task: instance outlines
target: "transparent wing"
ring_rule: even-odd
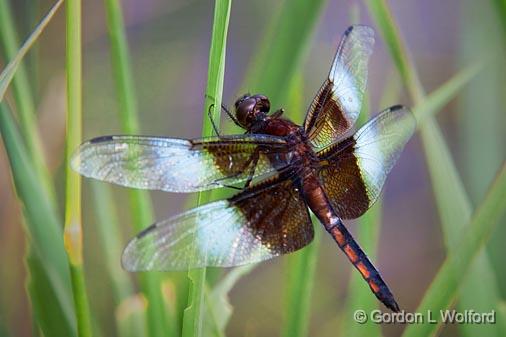
[[[414,132],[416,124],[415,118],[408,108],[400,106],[394,106],[385,110],[372,119],[352,136],[343,140],[334,147],[321,151],[319,155],[323,163],[319,173],[321,181],[332,204],[339,216],[345,219],[357,218],[363,214],[377,199],[382,189],[388,174],[394,166],[404,147]]]
[[[304,126],[314,150],[319,151],[337,141],[343,133],[349,130],[355,123],[360,112],[367,79],[367,67],[374,43],[374,32],[371,27],[360,25],[354,25],[347,29],[339,45],[328,77],[313,100],[307,113]]]
[[[257,177],[271,174],[289,165],[291,153],[285,141],[278,137],[262,135],[239,135],[233,136],[189,140],[160,137],[130,136],[109,136],[96,138],[81,145],[74,155],[71,162],[72,168],[84,176],[129,187],[176,192],[190,192],[210,189],[242,182],[248,179],[250,175]]]
[[[314,234],[307,208],[298,191],[289,180],[280,181],[275,179],[249,188],[229,199],[215,202],[196,208],[164,221],[156,223],[142,232],[127,245],[123,254],[122,261],[124,268],[131,271],[152,270],[182,270],[209,266],[230,267],[264,260],[300,249],[311,242]]]

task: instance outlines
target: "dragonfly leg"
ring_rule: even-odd
[[[210,120],[213,127],[214,131],[217,136],[220,136],[220,134],[218,129],[214,121],[212,114],[212,110],[214,106],[214,103],[210,105],[208,111],[208,116]]]
[[[222,104],[221,107],[222,109],[235,124],[241,128],[243,128],[237,119],[227,108],[227,107]]]
[[[253,162],[250,169],[248,176],[248,178],[245,183],[244,188],[250,187],[256,168],[257,165],[259,160],[259,153],[260,152],[256,151],[252,154],[252,161],[250,157],[249,163],[250,162]]]

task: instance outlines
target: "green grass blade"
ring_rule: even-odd
[[[74,317],[64,317],[69,315],[73,315],[70,290],[66,295],[66,301],[64,303],[54,299],[62,296],[61,291],[55,288],[59,285],[54,275],[49,275],[47,267],[43,261],[33,250],[28,250],[26,258],[26,263],[29,270],[29,274],[27,282],[27,290],[29,295],[34,323],[36,324],[45,335],[64,336],[77,336]],[[62,303],[66,308],[61,307]]]
[[[111,56],[119,108],[120,120],[123,131],[129,134],[134,134],[139,132],[139,125],[137,113],[137,105],[134,84],[130,62],[128,47],[125,31],[122,12],[119,0],[105,0],[105,4],[107,19],[108,32],[111,45]]]
[[[267,29],[264,39],[259,42],[258,53],[253,60],[245,77],[247,81],[243,87],[249,90],[267,95],[271,101],[271,106],[275,108],[286,103],[288,92],[286,88],[290,86],[307,50],[308,43],[326,0],[307,1],[303,0],[293,0],[291,1],[284,1],[276,17],[272,20],[272,24]]]
[[[212,136],[214,132],[211,120],[209,120],[208,111],[212,105],[212,117],[214,121],[220,121],[221,103],[225,65],[226,45],[231,6],[231,0],[216,0],[215,3],[214,15],[209,58],[208,76],[205,99],[203,118],[202,136]],[[188,272],[189,284],[189,293],[188,306],[184,311],[182,337],[197,336],[202,336],[204,301],[206,270],[205,268],[191,270]],[[208,202],[210,196],[209,193],[200,193],[198,199],[198,204]]]
[[[18,197],[22,204],[27,234],[30,239],[30,252],[28,262],[30,273],[29,289],[32,306],[37,323],[46,336],[76,336],[70,284],[70,277],[67,265],[60,222],[53,204],[49,200],[45,190],[35,173],[21,137],[16,127],[10,111],[4,103],[0,103],[0,133],[9,159],[14,186]]]
[[[111,286],[115,303],[118,304],[127,298],[132,295],[134,289],[132,283],[125,272],[121,268],[119,263],[122,249],[121,237],[121,232],[119,226],[117,207],[114,203],[111,188],[107,185],[100,182],[92,182],[91,184],[93,199],[93,208],[95,215],[95,224],[98,235],[99,245],[101,246],[105,264],[111,281]]]
[[[235,268],[228,273],[225,277],[216,284],[212,290],[207,292],[206,301],[209,315],[211,319],[206,319],[204,327],[204,336],[214,336],[216,337],[225,336],[225,330],[233,311],[233,307],[230,303],[228,295],[240,278],[241,278],[250,272],[256,266],[253,264],[248,265]]]
[[[93,221],[97,232],[98,242],[100,253],[103,257],[108,276],[101,281],[108,283],[111,287],[114,306],[118,307],[133,294],[134,287],[127,273],[123,271],[119,262],[122,249],[121,232],[119,227],[118,214],[110,186],[100,182],[93,181],[91,184],[93,199],[93,210],[95,214],[95,221]],[[127,308],[121,311],[129,313],[121,315],[121,320],[117,319],[115,320],[118,336],[141,336],[140,329],[145,336],[145,330],[146,322],[145,318],[146,308],[144,307],[141,313],[132,314]],[[106,312],[105,315],[109,321],[110,313]],[[127,335],[123,334],[127,331],[131,333]],[[126,325],[130,328],[125,329]],[[132,326],[136,326],[134,330]]]
[[[422,127],[426,119],[433,116],[448,104],[461,90],[469,82],[483,69],[483,63],[476,63],[468,66],[460,71],[450,79],[438,88],[432,92],[419,104],[413,108],[413,112],[418,122],[418,127]]]
[[[136,96],[130,62],[121,6],[118,0],[105,0],[105,5],[109,38],[111,45],[111,61],[114,73],[114,80],[119,107],[119,117],[123,132],[127,134],[139,134],[139,126]],[[170,334],[173,330],[175,318],[171,317],[167,312],[162,299],[161,288],[161,275],[154,273],[144,273],[139,276],[141,288],[145,294],[149,304],[147,308],[147,326],[150,337],[161,337]],[[131,217],[133,225],[136,231],[140,231],[146,226],[152,223],[154,218],[152,205],[148,191],[129,189]]]
[[[89,303],[84,276],[82,238],[81,189],[81,176],[70,168],[69,161],[73,152],[82,142],[82,66],[81,35],[81,0],[67,0],[66,5],[66,53],[67,97],[67,132],[65,153],[66,157],[65,221],[64,230],[65,247],[68,255],[77,322],[78,333],[79,337],[90,337],[92,333]]]
[[[288,337],[300,337],[308,335],[309,325],[311,314],[311,299],[312,295],[318,256],[318,250],[320,243],[321,230],[316,228],[313,242],[301,250],[285,258],[287,262],[286,293],[285,321],[282,326],[282,331],[281,336]],[[317,219],[313,217],[313,223],[318,224]]]
[[[431,180],[442,225],[446,245],[450,254],[460,240],[466,224],[469,222],[472,210],[470,201],[463,186],[441,131],[433,117],[427,117],[420,129],[420,133],[425,152]],[[415,103],[420,106],[426,97],[415,69],[409,58],[395,23],[385,0],[377,1],[366,0],[367,5],[383,36],[396,66]],[[482,251],[475,262],[460,297],[460,307],[464,309],[471,307],[477,310],[487,311],[491,298],[495,304],[499,299],[495,276],[485,251]],[[486,329],[489,336],[498,335],[497,327],[493,325],[482,325],[481,328]],[[483,291],[480,297],[475,295],[475,284],[480,284]],[[473,329],[473,325],[463,325],[459,328],[465,330]],[[487,299],[486,303],[481,299]]]
[[[504,0],[491,0],[496,9],[496,12],[501,23],[503,28],[504,33],[506,34],[506,1]]]
[[[10,61],[0,76],[0,101],[2,101],[9,85],[13,80],[12,88],[21,123],[21,130],[27,146],[27,149],[33,161],[38,173],[50,195],[48,196],[55,201],[55,195],[43,155],[44,153],[36,121],[35,111],[33,99],[30,90],[29,81],[25,69],[22,64],[22,59],[30,49],[48,24],[63,2],[63,0],[60,0],[55,3],[19,49],[11,10],[7,0],[0,0],[0,42],[2,42],[5,56]]]
[[[450,306],[464,282],[464,278],[469,276],[470,270],[474,260],[482,249],[489,238],[493,229],[496,224],[505,213],[506,209],[506,165],[503,165],[502,169],[492,185],[484,200],[478,208],[468,226],[469,230],[464,233],[464,237],[449,254],[425,295],[423,300],[417,310],[417,312],[424,313],[430,311],[436,315],[439,314],[439,310],[444,310]],[[433,336],[440,324],[413,324],[408,325],[403,335],[405,337]]]

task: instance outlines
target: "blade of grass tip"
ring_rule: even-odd
[[[69,273],[65,258],[65,253],[60,224],[54,205],[50,202],[44,189],[34,171],[21,137],[17,130],[12,116],[8,108],[4,103],[0,103],[0,134],[9,159],[13,181],[16,193],[23,206],[23,212],[25,220],[25,229],[29,238],[29,244],[28,265],[30,272],[28,287],[34,316],[40,328],[46,336],[76,336],[74,314],[72,304],[72,298]]]
[[[474,260],[483,248],[490,236],[495,226],[506,212],[506,165],[503,165],[502,169],[494,181],[485,198],[478,208],[468,226],[469,230],[463,233],[463,238],[449,254],[426,293],[420,305],[417,309],[417,312],[424,313],[431,312],[435,314],[439,314],[440,310],[444,310],[449,307],[457,295],[464,283],[464,278],[468,277],[469,272]],[[404,332],[403,337],[433,336],[440,324],[409,324]]]
[[[261,40],[257,49],[258,53],[254,57],[245,77],[247,81],[242,88],[247,88],[255,92],[261,92],[269,97],[273,107],[285,103],[288,93],[286,89],[292,81],[295,73],[304,57],[307,50],[309,40],[326,0],[307,1],[303,0],[293,0],[291,1],[284,1],[266,32],[265,37]]]
[[[0,101],[2,101],[9,84],[13,82],[12,88],[18,112],[19,112],[23,137],[26,141],[27,149],[34,163],[36,170],[45,186],[49,198],[56,204],[56,198],[50,174],[45,163],[43,147],[36,121],[35,110],[32,95],[30,91],[28,77],[21,61],[26,54],[34,44],[63,2],[63,0],[60,0],[55,3],[19,49],[17,47],[19,44],[16,36],[14,23],[12,17],[12,12],[9,5],[8,0],[0,0],[0,40],[3,46],[5,57],[10,60],[0,76]]]
[[[212,105],[212,117],[214,121],[220,121],[221,102],[224,74],[227,36],[231,6],[231,0],[216,0],[215,5],[209,59],[208,76],[205,99],[203,118],[202,136],[212,136],[214,131],[211,121],[208,116],[208,110]],[[183,318],[182,337],[202,336],[202,329],[203,317],[206,268],[201,268],[188,271],[189,285],[189,292],[188,307],[184,310]],[[198,200],[198,204],[204,203],[208,201],[210,196],[208,193],[199,193]]]
[[[295,253],[289,255],[284,258],[286,262],[286,274],[285,278],[286,288],[284,296],[285,308],[285,314],[284,321],[281,327],[281,336],[301,337],[308,335],[309,325],[311,317],[311,312],[310,308],[319,248],[321,232],[319,228],[315,228],[315,236],[312,243]],[[292,117],[296,114],[302,119],[303,110],[303,81],[301,73],[298,72],[293,78],[290,87],[287,103],[287,110],[292,112]],[[312,220],[314,224],[318,224],[318,221],[313,215]]]
[[[89,303],[86,287],[83,263],[81,197],[81,178],[79,174],[72,170],[68,162],[74,151],[82,141],[82,61],[81,38],[81,0],[67,0],[66,5],[66,63],[67,97],[67,130],[65,151],[66,157],[65,219],[64,228],[64,242],[68,257],[77,322],[78,333],[79,337],[90,337],[92,333]]]
[[[446,245],[450,253],[460,240],[465,224],[469,223],[471,212],[471,204],[459,176],[447,145],[440,129],[433,117],[427,117],[420,130],[431,180],[442,225]],[[413,100],[417,105],[422,104],[425,98],[425,94],[415,69],[408,56],[395,23],[385,0],[377,1],[365,0],[371,14],[378,25],[401,76],[410,93]],[[491,266],[486,252],[482,251],[475,262],[461,294],[459,306],[463,309],[472,308],[483,311],[490,310],[488,301],[493,299],[493,303],[498,303],[499,295],[494,272]],[[480,326],[487,330],[488,335],[498,335],[497,327],[493,325]],[[478,283],[483,291],[478,299],[474,290]],[[474,329],[474,325],[462,325],[458,327],[464,331]]]
[[[106,18],[111,49],[111,59],[114,75],[114,80],[119,107],[119,117],[123,133],[128,134],[139,134],[139,127],[136,97],[125,31],[121,6],[118,0],[105,0]],[[161,337],[171,333],[173,326],[169,322],[174,322],[175,318],[170,316],[166,311],[162,298],[161,289],[162,276],[154,273],[144,273],[139,275],[141,289],[145,294],[148,302],[147,313],[147,326],[150,337]],[[154,217],[152,204],[148,191],[129,189],[130,207],[133,226],[137,232],[141,231],[144,227],[153,222]]]

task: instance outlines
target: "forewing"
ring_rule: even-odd
[[[227,200],[218,201],[193,209],[175,217],[153,225],[141,233],[129,243],[123,254],[122,260],[124,268],[131,271],[152,270],[169,271],[212,266],[221,267],[230,267],[264,260],[300,249],[312,240],[314,233],[306,205],[291,180],[280,181],[277,179],[249,188]]]
[[[357,218],[365,212],[378,198],[388,174],[392,169],[405,145],[415,130],[416,122],[413,115],[407,108],[400,106],[393,106],[379,114],[365,125],[354,135],[343,140],[333,148],[319,152],[322,166],[319,172],[320,179],[333,206],[339,216],[345,219]]]
[[[289,165],[290,153],[289,147],[282,138],[263,135],[240,135],[189,140],[160,137],[130,136],[109,136],[96,138],[81,145],[73,157],[71,164],[76,171],[85,176],[129,187],[176,192],[189,192],[206,190],[226,185],[231,185],[245,181],[252,174],[253,178],[271,174]]]
[[[347,29],[339,45],[328,77],[313,100],[307,114],[304,125],[306,132],[315,151],[319,151],[335,142],[354,125],[360,112],[367,79],[367,67],[374,43],[374,32],[371,27],[360,25],[354,25]]]

